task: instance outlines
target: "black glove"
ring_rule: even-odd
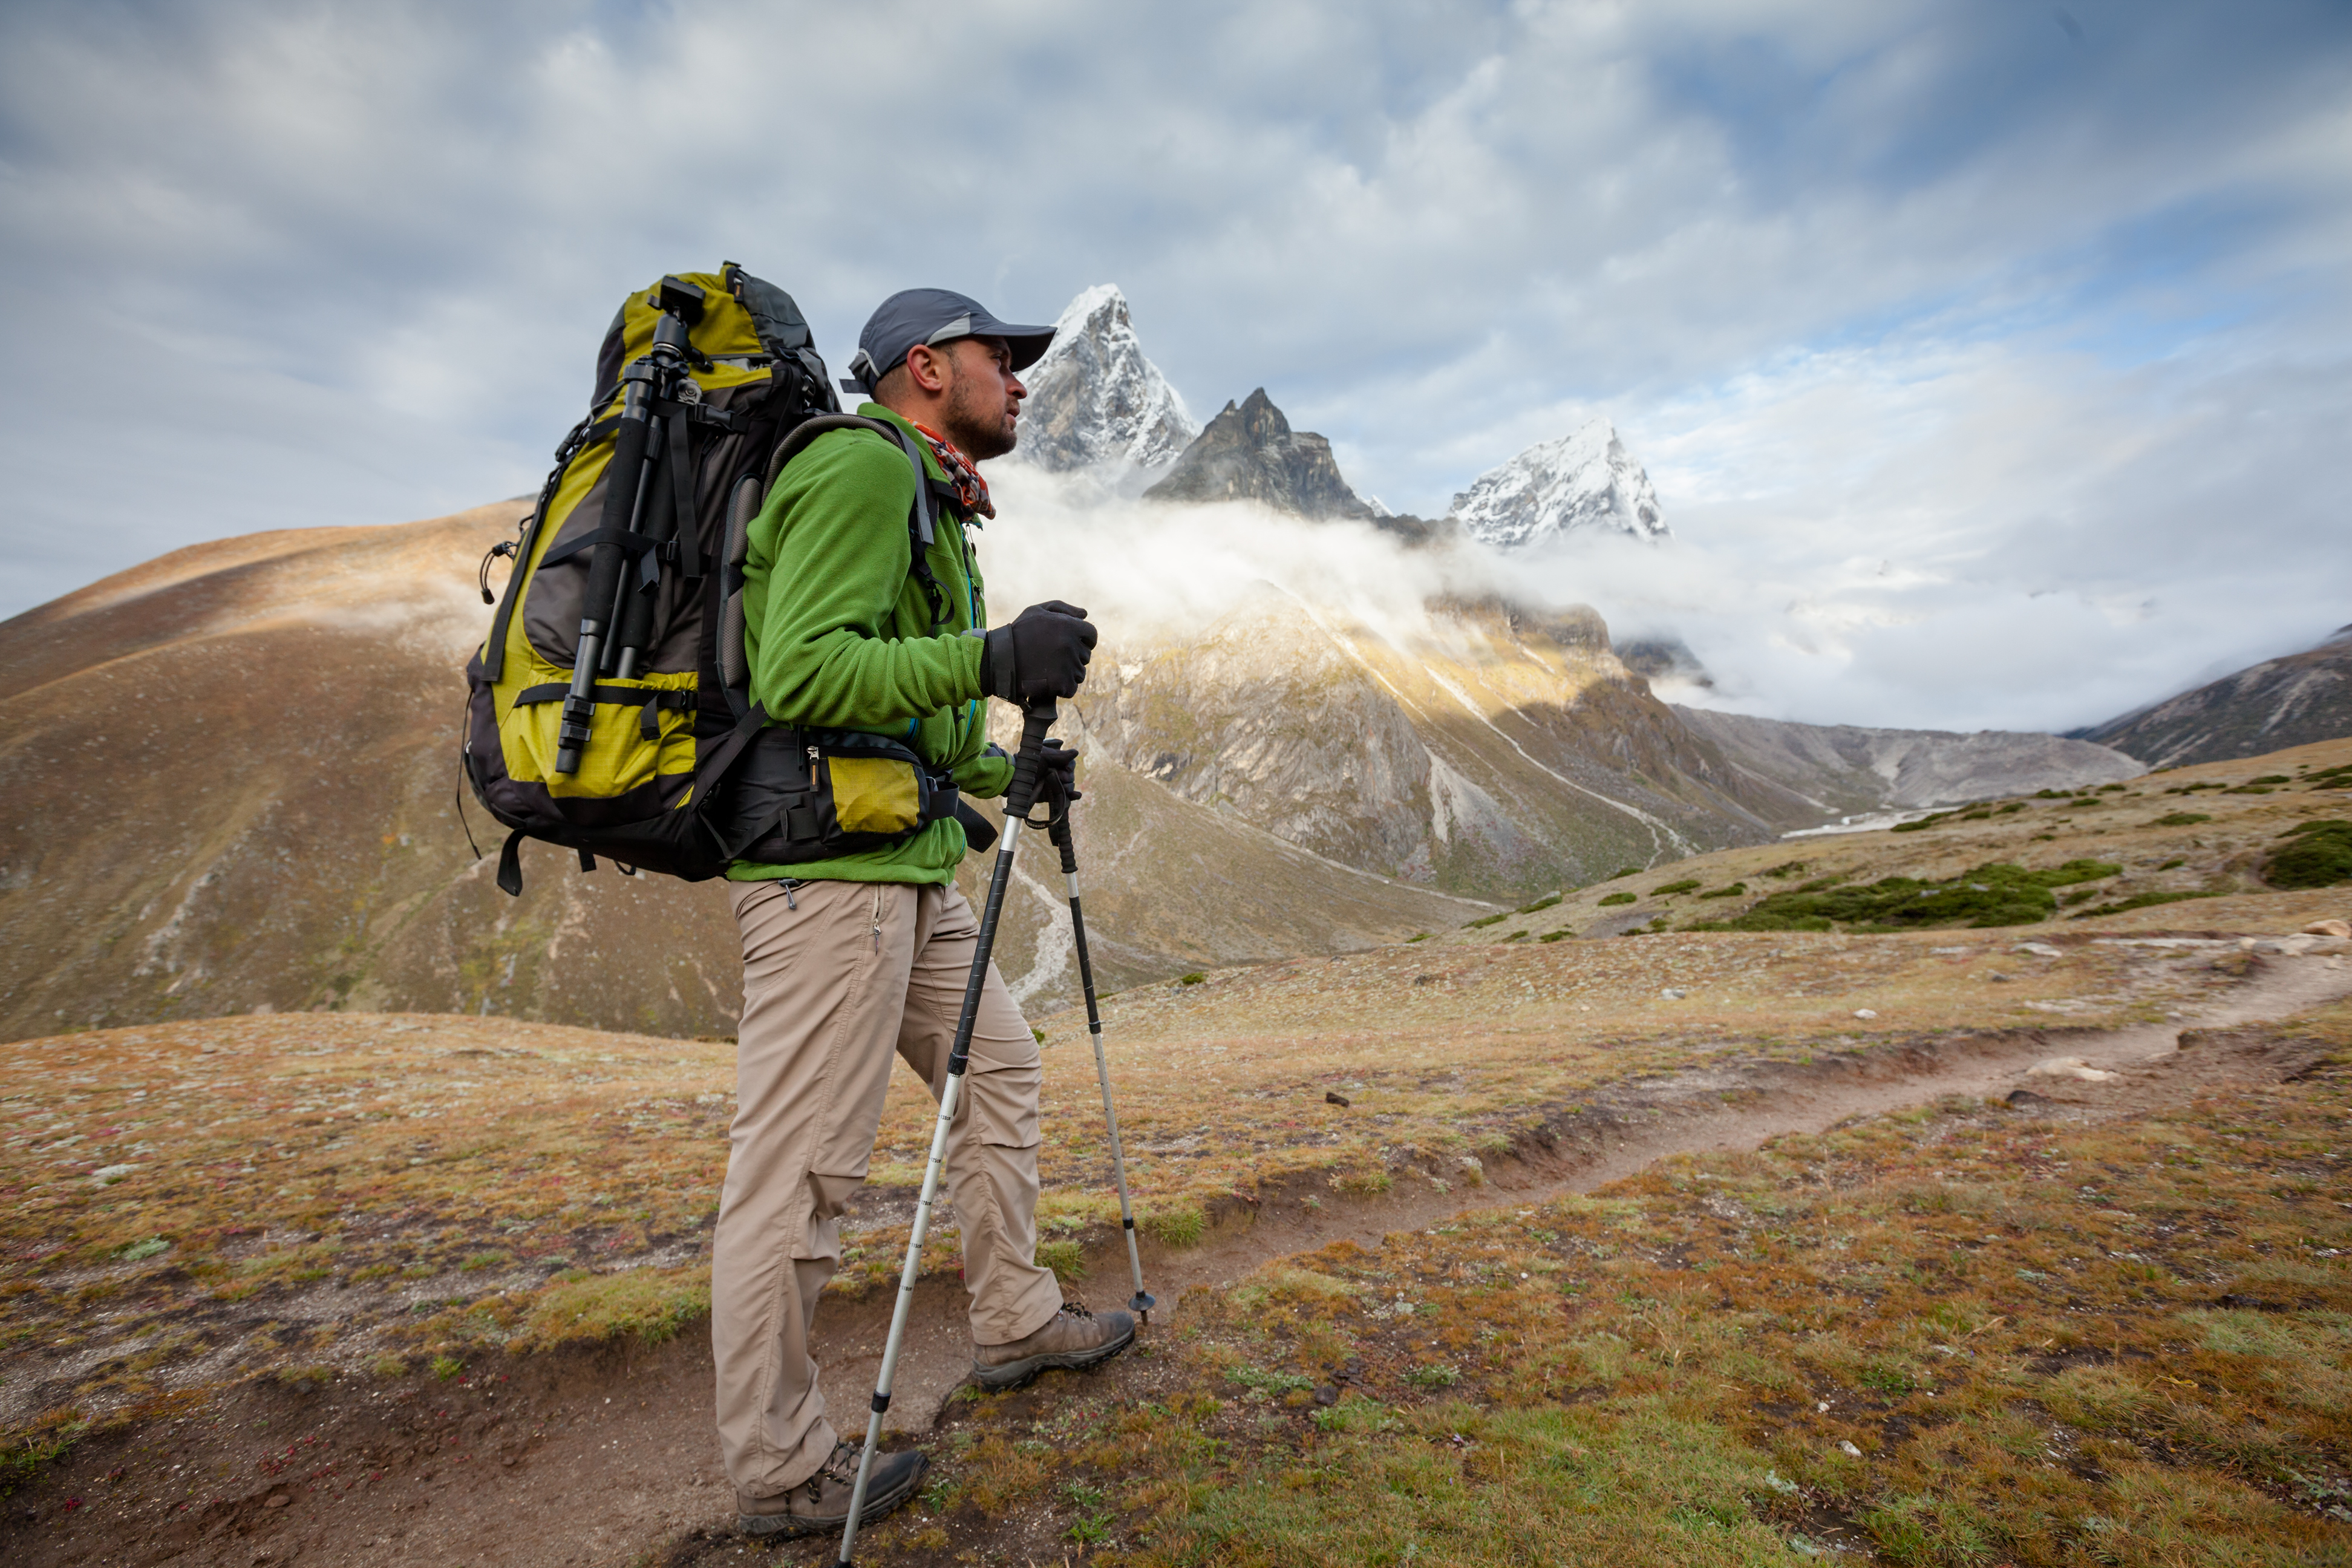
[[[1097,635],[1082,610],[1055,600],[1025,608],[1012,624],[987,632],[982,677],[983,694],[1021,704],[1043,697],[1073,698],[1084,678]]]
[[[1079,754],[1076,750],[1067,748],[1057,739],[1049,738],[1043,742],[1040,753],[1040,784],[1038,799],[1049,801],[1076,801],[1081,797],[1075,786],[1075,772]]]

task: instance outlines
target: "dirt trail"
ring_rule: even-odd
[[[184,1418],[84,1446],[37,1488],[16,1494],[0,1518],[0,1558],[20,1564],[503,1563],[527,1567],[658,1561],[667,1545],[698,1531],[723,1532],[731,1519],[730,1491],[718,1478],[708,1342],[698,1332],[656,1351],[530,1358],[492,1383],[373,1387],[355,1381],[308,1394],[253,1384]],[[1675,1152],[1737,1149],[1954,1095],[1997,1096],[2025,1087],[2063,1110],[2096,1116],[2184,1100],[2209,1089],[2275,1079],[2293,1067],[2228,1045],[2229,1028],[2279,1020],[2352,994],[2352,965],[2330,957],[2269,957],[2245,984],[2178,1021],[2113,1031],[2045,1031],[1884,1044],[1793,1064],[1737,1063],[1622,1085],[1486,1169],[1484,1186],[1446,1190],[1408,1173],[1389,1194],[1356,1203],[1304,1188],[1273,1193],[1213,1225],[1202,1245],[1147,1255],[1147,1279],[1172,1318],[1186,1289],[1233,1280],[1268,1259],[1350,1238],[1372,1246],[1386,1232],[1431,1225],[1465,1211],[1589,1190]],[[893,1407],[894,1426],[927,1428],[970,1366],[958,1285],[933,1279],[919,1294]],[[835,1410],[862,1411],[875,1373],[891,1297],[879,1289],[859,1301],[825,1304],[824,1387]],[[1128,1293],[1125,1252],[1105,1247],[1089,1258],[1088,1297],[1108,1306]],[[2118,1076],[2102,1082],[2025,1076],[2038,1061],[2073,1056]]]
[[[2023,1089],[2058,1104],[2096,1112],[2184,1100],[2209,1087],[2244,1080],[2248,1065],[2232,1058],[2208,1064],[2182,1059],[2182,1035],[2281,1020],[2352,994],[2352,967],[2335,959],[2273,957],[2247,984],[2174,1021],[2109,1031],[2053,1029],[1871,1047],[1823,1055],[1808,1064],[1736,1063],[1619,1087],[1591,1113],[1566,1124],[1554,1146],[1487,1164],[1486,1189],[1444,1191],[1424,1183],[1403,1185],[1370,1204],[1307,1205],[1304,1194],[1276,1196],[1260,1204],[1254,1224],[1218,1226],[1202,1246],[1146,1258],[1150,1282],[1164,1300],[1178,1300],[1181,1291],[1238,1279],[1265,1261],[1346,1239],[1372,1247],[1383,1234],[1437,1223],[1468,1210],[1591,1191],[1672,1154],[1754,1148],[1776,1135],[1822,1131],[1850,1119],[1929,1104],[1948,1094],[1990,1098]],[[2106,1083],[2025,1076],[2035,1064],[2064,1056],[2119,1075]],[[1106,1254],[1094,1262],[1097,1279],[1124,1279],[1125,1258]]]

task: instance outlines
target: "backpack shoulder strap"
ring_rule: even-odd
[[[854,415],[828,414],[811,417],[793,428],[778,445],[769,463],[764,489],[772,489],[786,465],[823,435],[836,429],[866,429],[884,436],[899,445],[912,468],[917,490],[908,521],[910,558],[909,574],[921,584],[932,612],[934,635],[946,624],[948,614],[946,594],[929,566],[927,551],[936,536],[936,500],[919,447],[912,437],[894,423]]]

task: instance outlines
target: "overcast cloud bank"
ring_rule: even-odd
[[[0,19],[0,300],[15,353],[0,413],[13,503],[0,535],[9,612],[182,542],[259,528],[420,517],[532,489],[585,396],[593,344],[621,292],[667,269],[738,259],[794,291],[836,363],[877,299],[919,282],[967,289],[1008,316],[1048,319],[1086,285],[1119,282],[1150,351],[1196,408],[1265,385],[1299,427],[1324,431],[1357,488],[1423,515],[1510,453],[1605,412],[1653,472],[1678,542],[1643,558],[1609,552],[1544,568],[1545,591],[1591,599],[1620,630],[1679,629],[1747,711],[1882,725],[2062,727],[2103,717],[2350,621],[2345,418],[2351,412],[2352,17],[2337,4],[1789,0],[1466,5],[1255,4],[1141,11],[1061,0],[964,5],[279,4],[81,2],[13,5]],[[1009,510],[989,548],[1009,550],[1023,521]]]

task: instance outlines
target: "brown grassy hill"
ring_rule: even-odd
[[[1447,943],[1552,942],[1643,931],[1764,926],[1794,899],[1865,889],[1891,878],[1909,879],[1913,894],[1934,884],[1967,889],[1971,873],[1991,865],[2076,878],[2048,888],[2047,908],[2034,921],[2000,928],[2024,935],[2221,926],[2253,919],[2294,921],[2347,913],[2342,889],[2280,890],[2264,879],[2264,866],[2302,823],[2352,820],[2352,740],[2317,743],[2262,757],[2151,773],[2128,783],[1992,800],[1931,816],[1905,829],[1811,836],[1726,851],[1549,896],[1502,918],[1485,918],[1435,939]]]
[[[483,550],[512,531],[523,506],[511,501],[415,525],[268,533],[183,550],[0,625],[0,784],[13,807],[0,828],[0,940],[16,958],[0,986],[0,1032],[13,1037],[143,1020],[324,1007],[494,1014],[677,1036],[731,1033],[739,1003],[736,939],[720,887],[578,872],[560,850],[527,849],[524,897],[499,894],[460,826],[456,752],[464,658],[487,622],[471,580]],[[1465,916],[1461,901],[1332,866],[1251,827],[1105,767],[1078,821],[1103,928],[1106,981],[1116,984],[1197,966],[1364,945]],[[1013,910],[1004,965],[1045,1001],[1075,994],[1075,975],[1055,957],[1045,879]],[[485,850],[502,836],[467,797],[463,808]]]

